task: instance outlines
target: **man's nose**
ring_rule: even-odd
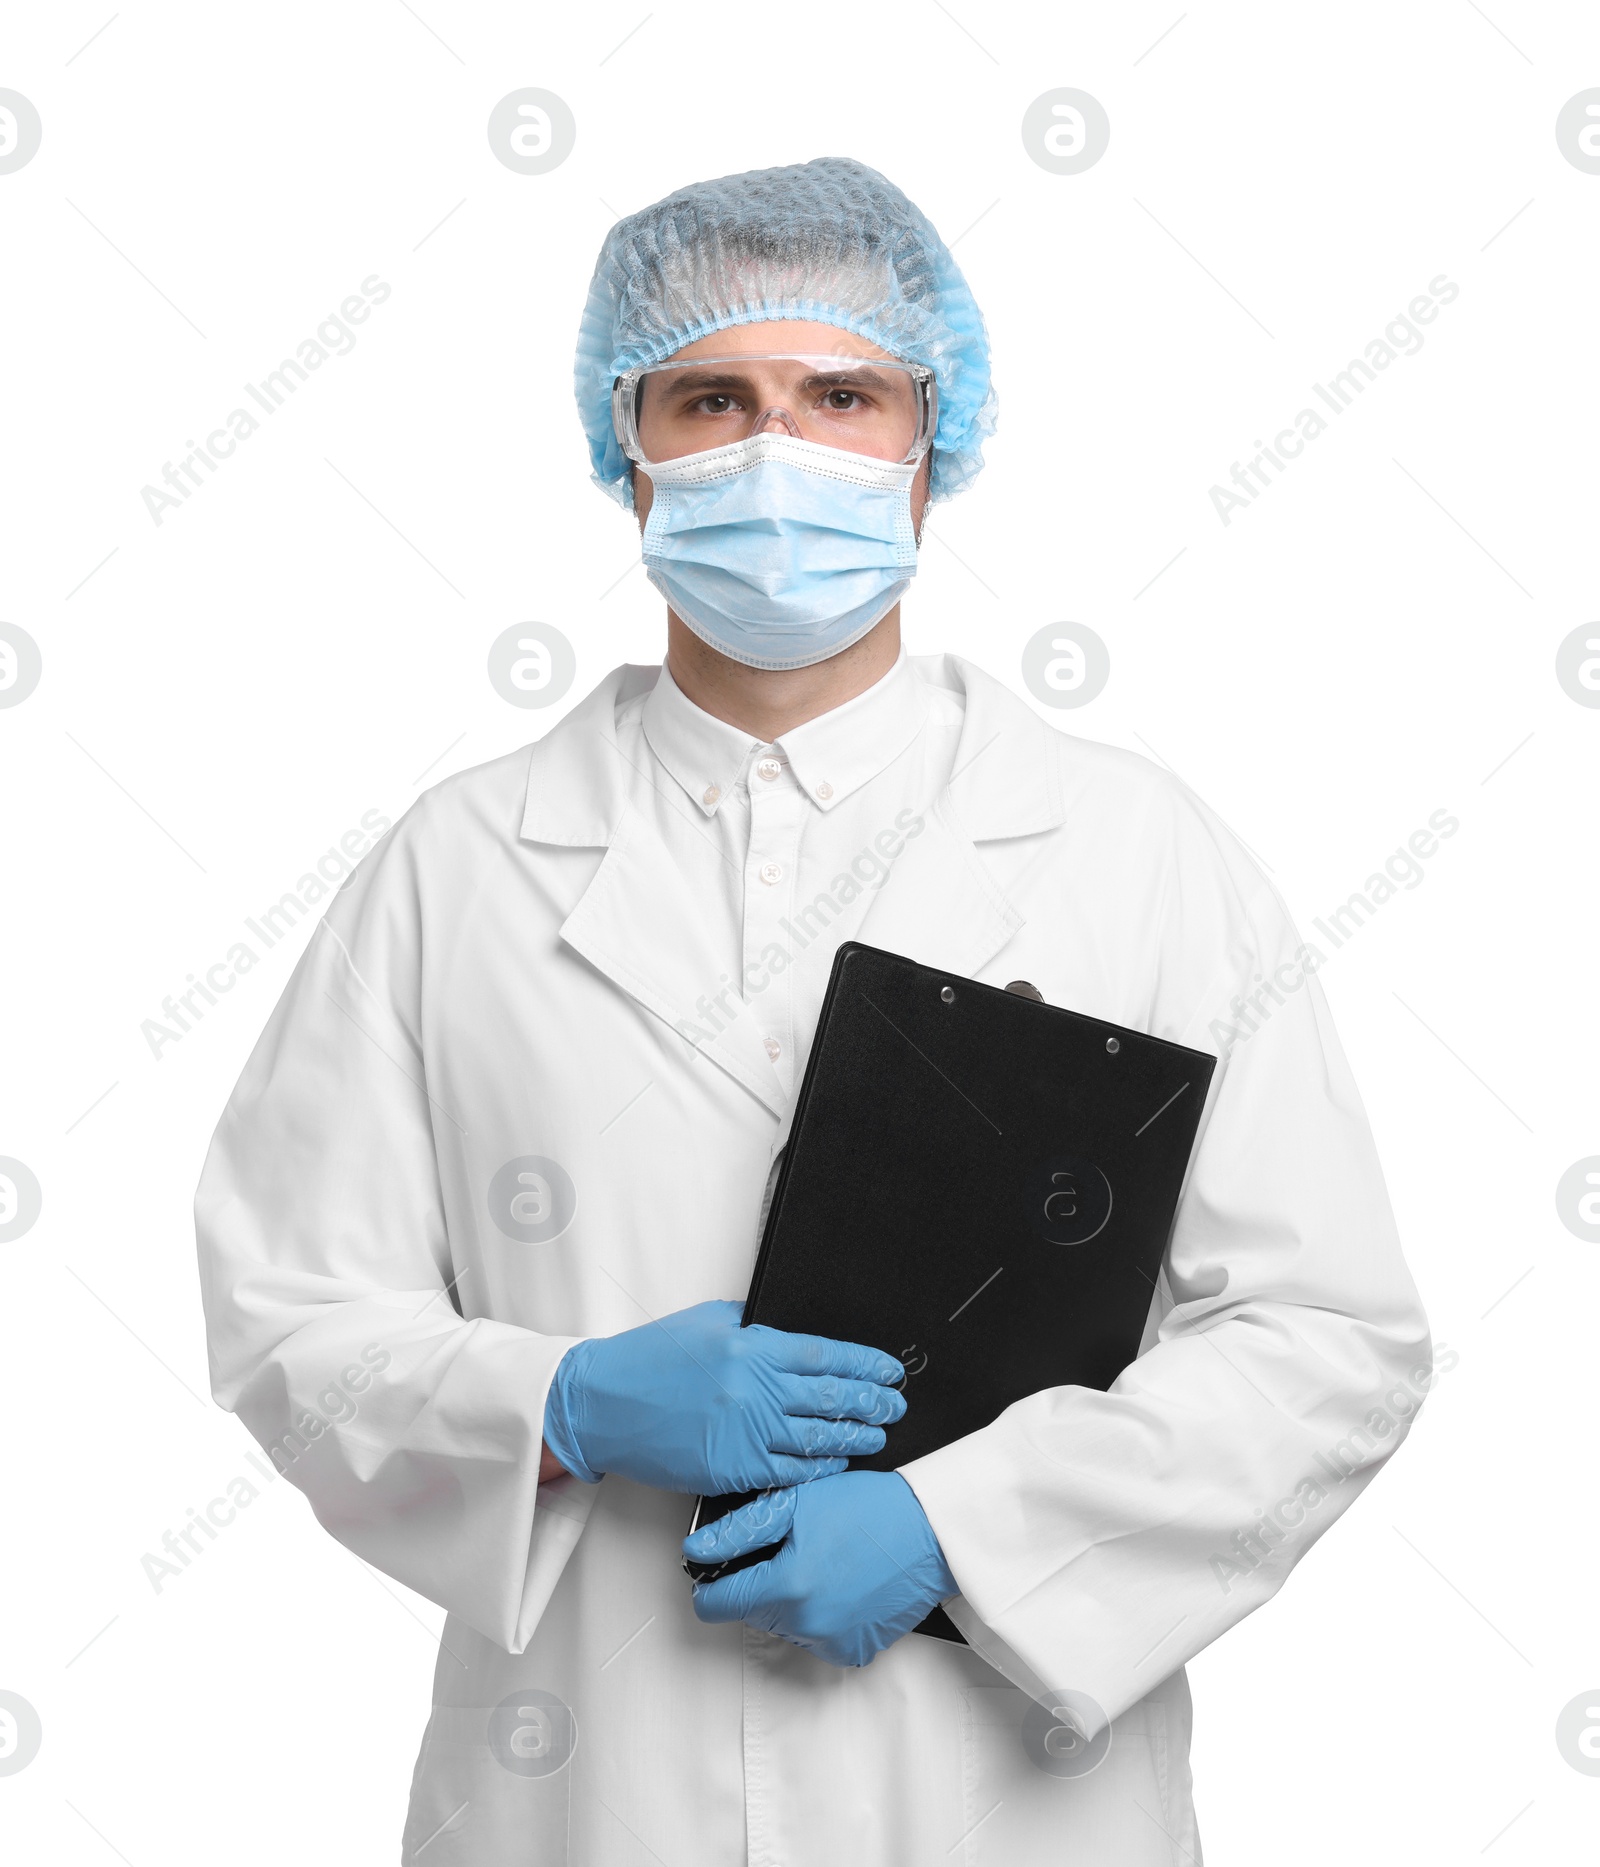
[[[788,410],[779,405],[773,405],[762,411],[756,418],[750,432],[755,435],[771,432],[785,432],[796,438],[803,438],[800,428]],[[771,423],[777,423],[776,428],[770,427]]]

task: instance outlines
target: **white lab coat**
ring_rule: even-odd
[[[1190,1790],[1187,1659],[1266,1598],[1393,1450],[1430,1376],[1426,1324],[1401,1256],[1372,1139],[1307,951],[1239,842],[1172,776],[1139,757],[1059,733],[979,669],[954,658],[917,658],[920,675],[966,697],[955,776],[871,905],[858,937],[991,984],[1027,977],[1048,1000],[1221,1055],[1142,1353],[1107,1394],[1064,1386],[1019,1402],[985,1430],[906,1467],[963,1592],[949,1609],[971,1647],[908,1635],[862,1671],[839,1670],[767,1634],[697,1622],[678,1561],[689,1501],[614,1478],[536,1484],[546,1387],[570,1342],[745,1289],[788,1103],[750,1016],[695,1045],[681,1033],[705,984],[695,900],[629,803],[644,775],[617,754],[614,710],[657,671],[619,668],[542,741],[433,787],[364,860],[329,907],[250,1060],[216,1133],[195,1203],[214,1386],[348,1548],[449,1610],[401,1857],[419,1867],[695,1863],[697,1867],[980,1867],[1181,1867],[1200,1858]],[[1062,1776],[1035,1765],[1021,1732],[1032,1699],[1065,1689],[1113,1720],[1111,1750],[1091,1775]],[[559,1238],[510,1237],[490,1211],[493,1176],[524,1156],[560,1163],[576,1206]],[[1313,1689],[1302,1654],[1285,1691]],[[537,1188],[523,1217],[552,1210]]]

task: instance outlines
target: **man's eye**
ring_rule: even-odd
[[[732,396],[724,393],[709,393],[697,399],[692,407],[712,415],[718,415],[730,412],[734,404]]]
[[[827,406],[834,412],[847,412],[861,403],[859,392],[847,389],[836,389],[828,392],[826,399]]]

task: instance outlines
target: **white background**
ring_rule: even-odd
[[[1557,685],[1556,646],[1593,615],[1599,181],[1561,157],[1555,113],[1600,78],[1600,16],[1577,4],[1199,4],[1027,10],[990,4],[594,7],[126,4],[103,0],[12,13],[0,73],[43,117],[40,154],[0,182],[5,377],[0,614],[41,644],[42,684],[0,720],[5,892],[0,1149],[38,1174],[43,1216],[1,1252],[6,1498],[0,1684],[39,1709],[44,1749],[0,1787],[0,1847],[17,1863],[393,1861],[442,1616],[336,1546],[286,1483],[274,1484],[157,1594],[140,1559],[249,1468],[244,1429],[210,1404],[189,1203],[212,1126],[309,930],[310,918],[157,1061],[140,1029],[371,808],[396,818],[425,785],[546,731],[556,714],[510,707],[485,678],[488,643],[518,621],[555,623],[577,648],[576,699],[619,661],[660,659],[663,608],[640,574],[632,522],[592,487],[569,385],[583,291],[607,226],[682,182],[826,154],[857,156],[903,185],[955,246],[990,325],[1002,418],[980,481],[934,517],[905,616],[913,652],[959,651],[1021,688],[1021,645],[1051,622],[1085,622],[1110,645],[1109,686],[1057,725],[1165,759],[1249,841],[1306,931],[1442,808],[1461,828],[1323,969],[1437,1337],[1458,1352],[1404,1450],[1270,1605],[1195,1662],[1197,1806],[1211,1863],[1564,1863],[1592,1859],[1600,1786],[1558,1753],[1557,1713],[1600,1682],[1593,1576],[1595,1249],[1558,1220],[1557,1179],[1600,1146],[1594,1075],[1595,749],[1600,719]],[[373,272],[392,297],[188,502],[155,525],[140,494]],[[1225,527],[1208,495],[1441,273],[1460,295],[1290,469]],[[484,130],[494,102],[525,84],[555,90],[579,124],[571,159],[532,178],[496,162]],[[1061,84],[1099,97],[1113,125],[1108,154],[1083,175],[1049,174],[1022,146],[1025,106]]]

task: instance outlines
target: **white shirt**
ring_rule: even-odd
[[[893,667],[861,695],[767,743],[707,713],[686,697],[664,665],[653,689],[622,707],[617,724],[619,744],[648,762],[656,778],[650,802],[655,828],[704,906],[705,987],[680,1029],[697,1039],[725,1030],[746,1004],[786,1094],[798,1087],[837,947],[854,936],[908,841],[921,834],[927,810],[950,778],[963,719],[962,697],[921,680],[903,649]]]

